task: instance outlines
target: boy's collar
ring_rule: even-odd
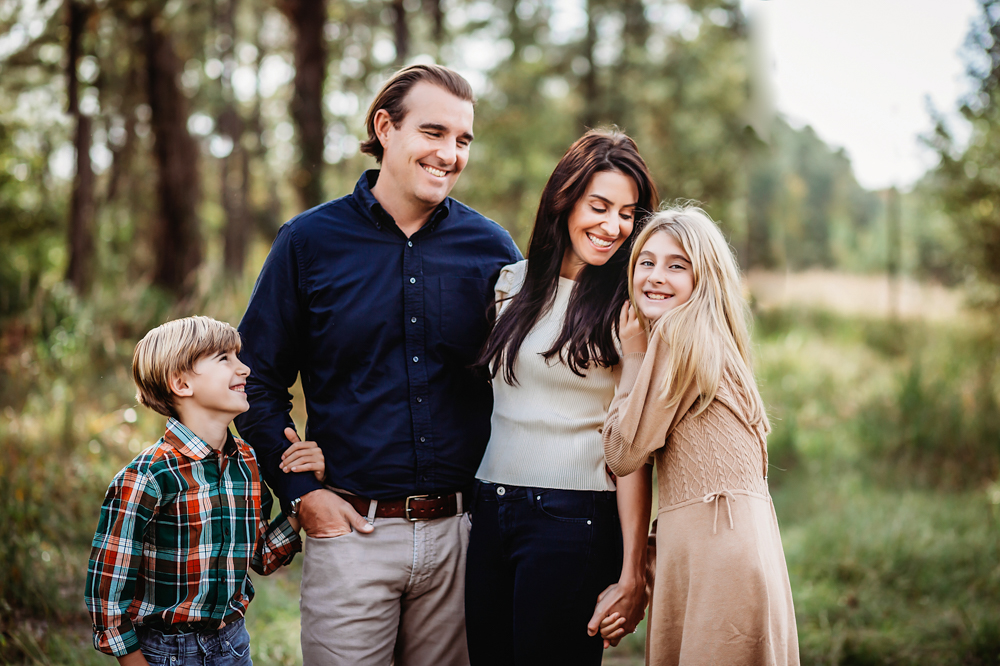
[[[167,421],[165,439],[184,455],[195,460],[202,460],[209,456],[214,450],[211,446],[178,420],[170,416]],[[228,456],[236,453],[237,447],[233,433],[227,430],[227,437],[226,442],[221,451],[222,455]]]

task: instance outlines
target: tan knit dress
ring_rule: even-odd
[[[765,434],[759,425],[751,425],[735,394],[731,377],[725,377],[715,399],[702,414],[692,416],[698,393],[690,388],[681,402],[668,410],[662,397],[669,351],[661,336],[653,334],[646,354],[629,354],[623,359],[621,380],[606,421],[603,436],[607,463],[618,476],[634,472],[655,453],[659,496],[656,571],[648,628],[647,665],[717,665],[800,664],[791,591],[777,523],[766,480],[767,459]]]

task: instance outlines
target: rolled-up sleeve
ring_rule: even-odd
[[[266,487],[261,486],[261,511],[257,542],[250,567],[259,574],[268,575],[292,561],[296,553],[301,550],[301,540],[297,531],[293,529],[285,513],[279,513],[274,520],[269,522],[273,501]]]

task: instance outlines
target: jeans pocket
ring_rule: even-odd
[[[535,503],[541,513],[547,517],[560,522],[586,525],[591,523],[594,512],[594,504],[592,494],[586,491],[546,490],[539,491],[535,489]]]
[[[249,654],[250,646],[250,638],[244,624],[240,629],[227,639],[223,639],[223,645],[234,658],[242,659]]]
[[[148,639],[144,637],[140,637],[140,650],[148,663],[152,666],[167,666],[171,663],[170,659],[173,655],[170,650],[154,639]]]

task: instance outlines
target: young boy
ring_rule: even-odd
[[[150,331],[137,345],[132,363],[138,402],[168,417],[165,435],[115,476],[104,500],[90,558],[85,598],[94,623],[94,646],[99,650],[116,656],[121,664],[144,666],[150,662],[181,666],[195,664],[211,666],[252,665],[243,615],[255,593],[247,572],[248,566],[265,575],[290,562],[301,547],[297,521],[280,515],[269,527],[272,497],[261,480],[252,448],[229,432],[231,419],[250,408],[243,388],[250,369],[236,357],[242,345],[237,331],[225,323],[199,316],[169,322]],[[312,443],[293,444],[282,458],[285,471],[312,471],[320,478],[326,475],[322,452]]]

